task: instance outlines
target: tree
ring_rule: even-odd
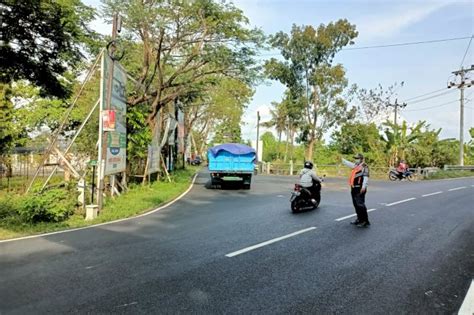
[[[47,0],[7,0],[2,2],[0,15],[2,21],[1,25],[2,43],[0,47],[0,82],[9,84],[14,81],[25,79],[41,88],[41,95],[52,95],[63,98],[69,95],[70,87],[64,77],[65,72],[76,68],[84,56],[80,50],[92,52],[98,38],[97,34],[89,29],[87,25],[94,19],[94,10],[86,6],[79,0],[63,0],[59,1]]]
[[[430,126],[426,124],[426,121],[421,121],[412,127],[408,127],[407,122],[404,120],[401,126],[396,126],[393,122],[387,121],[384,125],[386,126],[385,130],[385,134],[383,139],[386,144],[386,149],[389,156],[389,162],[388,164],[392,166],[396,164],[399,159],[406,159],[408,150],[410,145],[415,144],[417,140],[423,136],[423,132]]]
[[[344,77],[344,69],[339,65],[332,67],[331,63],[336,53],[346,45],[353,44],[353,40],[358,34],[354,26],[346,20],[341,20],[327,25],[322,24],[317,28],[310,26],[293,26],[290,34],[280,32],[270,37],[270,43],[273,48],[279,49],[285,61],[273,58],[266,62],[265,67],[267,75],[272,79],[277,80],[284,84],[296,98],[305,98],[304,106],[301,110],[304,115],[306,123],[301,139],[308,143],[307,159],[312,159],[314,143],[321,138],[327,127],[333,123],[337,123],[346,119],[346,115],[342,115],[347,106],[340,96],[347,83]],[[336,116],[331,114],[333,108],[337,110]],[[326,116],[321,122],[321,116]]]
[[[278,143],[282,143],[281,142],[282,133],[286,130],[288,123],[287,124],[288,118],[288,114],[287,109],[284,103],[271,102],[274,109],[270,109],[270,113],[271,117],[270,121],[265,122],[261,123],[262,126],[268,128],[275,128],[278,136]]]
[[[334,132],[332,136],[333,142],[331,145],[339,152],[346,155],[353,155],[357,153],[363,153],[366,158],[371,164],[380,165],[385,165],[386,163],[385,147],[380,135],[377,127],[374,123],[368,124],[357,122],[353,123],[346,123],[342,125],[340,130]]]
[[[403,80],[400,84],[395,83],[387,87],[386,89],[380,84],[375,88],[371,89],[359,88],[356,84],[351,87],[354,92],[358,102],[357,109],[357,120],[363,123],[371,123],[375,121],[384,121],[388,119],[390,114],[391,109],[386,106],[395,95],[398,88],[404,86]]]
[[[187,1],[146,1],[124,0],[108,0],[104,2],[108,16],[117,11],[124,17],[123,31],[133,39],[140,41],[141,63],[131,74],[138,78],[137,88],[129,99],[129,105],[134,106],[146,102],[150,105],[147,114],[147,123],[152,130],[155,126],[155,118],[160,109],[176,99],[187,98],[190,94],[197,93],[217,83],[216,78],[220,75],[239,79],[245,82],[253,80],[256,75],[253,58],[256,53],[255,47],[259,45],[262,39],[261,31],[247,28],[248,20],[233,4],[209,0]]]

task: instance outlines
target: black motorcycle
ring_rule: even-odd
[[[321,183],[317,182],[313,182],[313,188],[314,192],[312,195],[310,189],[295,183],[294,190],[291,195],[290,201],[291,205],[291,209],[293,213],[302,212],[300,211],[307,210],[315,209],[319,206],[321,199]],[[313,198],[315,202],[312,201]]]
[[[412,171],[408,170],[404,172],[397,172],[399,171],[392,169],[394,170],[390,170],[389,175],[389,179],[392,181],[407,179],[408,181],[412,181],[415,180],[415,175]]]

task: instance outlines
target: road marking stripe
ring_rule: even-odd
[[[467,187],[465,186],[460,186],[462,187],[458,187],[450,189],[448,190],[450,191],[454,191],[464,189]]]
[[[439,194],[444,193],[442,191],[438,191],[438,192],[431,193],[422,195],[422,197],[425,197]]]
[[[132,217],[120,219],[108,222],[82,227],[59,231],[40,234],[4,240],[0,240],[0,243],[4,243],[23,240],[48,236],[53,235],[73,232],[88,229],[102,226],[121,222],[135,219],[147,216],[154,213],[167,208],[183,198],[193,188],[198,175],[199,174],[195,174],[190,186],[188,189],[175,199],[166,204],[148,212]]]
[[[385,205],[389,207],[391,206],[406,202],[417,199],[414,196],[413,198],[409,198],[404,200],[399,201],[388,204]]]
[[[224,255],[227,257],[232,257],[248,252],[279,241],[310,231],[316,229],[316,227],[310,227],[287,235],[270,240],[251,246],[231,253]]]
[[[458,315],[470,315],[474,314],[474,280],[472,280],[471,283],[470,287],[467,292],[465,298],[461,307],[459,310]]]
[[[346,216],[336,219],[334,220],[336,221],[341,221],[355,216],[358,214],[354,214]],[[378,209],[371,209],[367,210],[367,212],[371,212],[376,210]]]

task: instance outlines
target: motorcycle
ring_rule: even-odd
[[[413,172],[409,170],[408,170],[402,173],[397,171],[393,169],[394,170],[390,170],[389,175],[389,179],[392,181],[407,179],[407,180],[411,181],[415,180],[415,176]]]
[[[315,209],[319,206],[321,199],[321,187],[322,189],[321,183],[317,182],[313,182],[314,190],[314,195],[312,195],[310,189],[297,184],[294,185],[294,190],[291,195],[290,201],[291,207],[292,212],[295,213],[300,212],[304,210],[308,210]],[[316,200],[313,203],[311,199]],[[324,174],[323,178],[326,176]]]

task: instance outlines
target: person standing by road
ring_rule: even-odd
[[[351,174],[349,178],[349,183],[351,187],[351,194],[354,207],[357,215],[357,219],[350,223],[360,227],[367,227],[371,225],[368,218],[367,208],[365,204],[365,196],[367,191],[369,174],[369,169],[366,163],[365,163],[363,155],[359,153],[354,157],[355,163],[342,159],[342,163],[352,169]]]

